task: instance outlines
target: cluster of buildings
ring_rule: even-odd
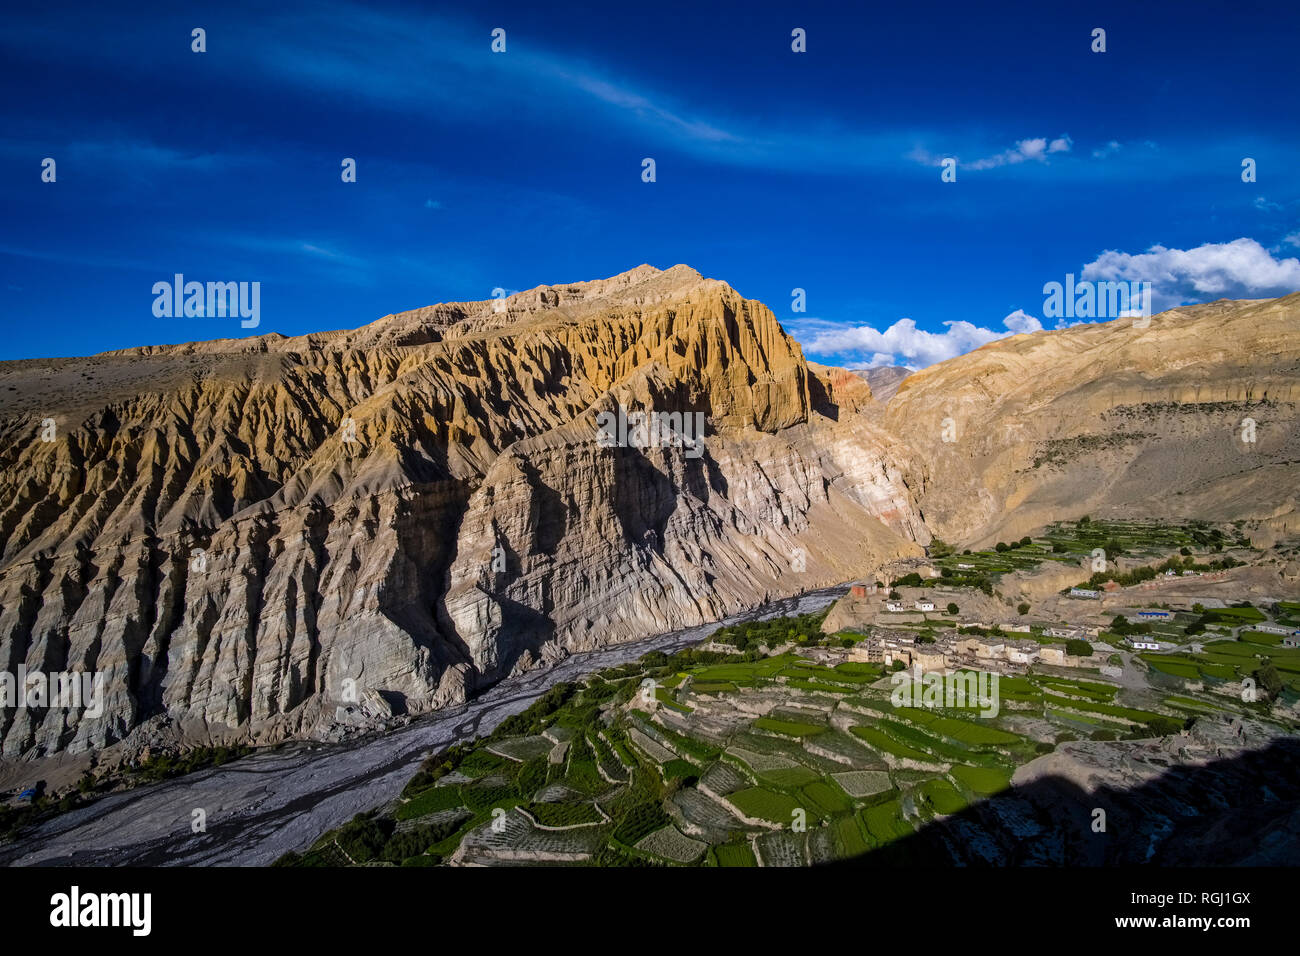
[[[914,609],[919,612],[933,612],[936,607],[933,601],[922,599],[914,602]],[[886,604],[886,610],[893,613],[902,613],[908,611],[908,609],[903,601],[888,601]]]
[[[923,642],[912,632],[878,630],[858,644],[849,652],[848,659],[878,663],[888,666],[898,663],[925,673],[972,666],[1007,673],[1021,672],[1036,662],[1061,666],[1079,666],[1081,658],[1066,653],[1063,645],[1041,645],[1032,639],[988,636],[966,636],[952,630],[936,637],[932,642]]]

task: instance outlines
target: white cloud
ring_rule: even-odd
[[[1045,161],[1050,154],[1069,152],[1073,144],[1069,135],[1063,135],[1049,142],[1046,138],[1032,138],[1019,141],[1013,148],[993,156],[960,165],[965,168],[979,170],[1017,164],[1028,161]]]
[[[1066,133],[1060,136],[1049,141],[1046,137],[1032,138],[1018,141],[1014,147],[993,156],[984,158],[967,163],[959,161],[958,165],[964,169],[980,170],[1032,161],[1045,162],[1050,154],[1069,152],[1074,144],[1072,140]],[[948,155],[933,154],[923,147],[917,146],[906,155],[912,160],[928,166],[940,166]]]
[[[1225,298],[1264,298],[1284,295],[1300,289],[1300,258],[1276,259],[1254,239],[1241,238],[1228,243],[1207,243],[1189,250],[1171,249],[1157,244],[1139,255],[1108,250],[1082,268],[1081,278],[1092,281],[1109,280],[1148,281],[1152,283],[1153,312],[1187,304]]]
[[[1225,244],[1208,243],[1186,251],[1157,245],[1138,255],[1109,250],[1082,268],[1079,279],[1094,282],[1108,280],[1152,282],[1152,312],[1158,312],[1181,305],[1223,298],[1268,298],[1300,290],[1300,258],[1277,259],[1253,239],[1243,238]],[[850,326],[819,319],[804,319],[789,323],[791,333],[810,357],[833,364],[852,366],[903,365],[918,369],[951,358],[1010,335],[1040,331],[1045,327],[1040,319],[1018,308],[1001,319],[1002,330],[981,327],[967,321],[946,321],[942,333],[919,329],[911,318],[902,318],[882,331],[870,326]],[[1281,241],[1300,247],[1300,230]],[[1085,322],[1060,319],[1053,327],[1060,329]]]
[[[1021,310],[1017,309],[1006,317],[1003,321],[1004,326],[1014,333],[1025,333],[1039,331],[1043,328],[1041,321]]]
[[[1042,330],[1040,320],[1018,309],[1003,318],[1004,331],[983,328],[964,320],[944,322],[945,331],[936,333],[919,329],[911,318],[902,318],[882,331],[869,326],[845,326],[814,319],[793,324],[792,333],[810,356],[827,358],[837,364],[878,366],[883,365],[903,365],[913,368],[924,367],[959,355],[1001,338],[1014,334]]]

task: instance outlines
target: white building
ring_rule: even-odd
[[[1296,628],[1267,624],[1257,624],[1253,625],[1248,625],[1243,629],[1248,630],[1252,630],[1264,633],[1287,636],[1296,632]]]
[[[915,604],[916,609],[920,611],[935,611],[935,606],[932,601],[924,600],[918,600]]]

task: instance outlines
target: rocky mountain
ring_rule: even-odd
[[[866,380],[876,400],[882,403],[887,403],[896,393],[903,380],[912,373],[911,369],[899,366],[876,366],[868,368],[854,369],[852,371]]]
[[[387,316],[354,330],[144,347],[85,358],[0,362],[0,670],[99,671],[107,686],[104,715],[38,707],[0,709],[0,756],[29,757],[153,741],[279,740],[294,734],[330,736],[455,703],[503,677],[583,649],[715,620],[766,600],[873,574],[886,562],[919,555],[934,534],[964,546],[1017,536],[1049,521],[1085,513],[1252,519],[1260,528],[1295,529],[1300,381],[1300,294],[1270,301],[1216,303],[1159,314],[1143,329],[1126,320],[1012,337],[901,379],[886,405],[863,375],[809,363],[767,307],[681,265],[662,271],[645,265],[606,280],[540,287],[498,301],[447,303]],[[638,414],[663,413],[668,430],[640,428]]]
[[[858,411],[874,404],[866,383],[847,373],[810,366],[767,308],[688,268],[641,267],[608,280],[535,288],[499,301],[444,304],[388,316],[356,330],[139,348],[90,357],[2,363],[0,375],[0,667],[98,671],[106,680],[105,714],[38,708],[0,709],[0,751],[6,757],[82,751],[146,733],[187,741],[320,735],[455,703],[495,680],[569,652],[709,621],[773,597],[853,579],[891,558],[917,553],[929,537],[907,483],[912,466],[883,428]],[[601,440],[601,414],[653,410],[704,424],[700,442],[645,442],[634,429],[620,447]]]
[[[1300,492],[1300,297],[1300,293],[1273,300],[1223,301],[1164,312],[1142,323],[1127,319],[1009,337],[908,376],[878,420],[910,448],[922,467],[910,476],[928,527],[940,538],[970,546],[1018,537],[1054,519],[1089,514],[1119,517],[1174,517],[1251,521],[1264,537],[1300,528],[1296,502]]]

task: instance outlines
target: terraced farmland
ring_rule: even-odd
[[[1135,708],[1116,684],[1044,674],[1002,677],[1000,714],[990,718],[971,708],[894,707],[882,665],[859,662],[819,663],[795,650],[772,655],[753,647],[744,630],[732,632],[736,652],[694,649],[657,655],[555,689],[481,741],[457,745],[429,759],[394,805],[322,836],[310,850],[289,862],[305,865],[387,864],[409,865],[799,866],[897,852],[904,838],[941,818],[961,822],[962,814],[1008,788],[1015,768],[1079,734],[1150,733],[1154,721],[1180,728],[1182,719],[1214,707],[1196,696],[1154,695]],[[1248,641],[1209,645],[1202,661],[1153,654],[1164,666],[1243,668],[1264,653],[1288,663],[1292,658],[1274,643]],[[796,631],[807,640],[810,620],[763,621],[766,636]]]

